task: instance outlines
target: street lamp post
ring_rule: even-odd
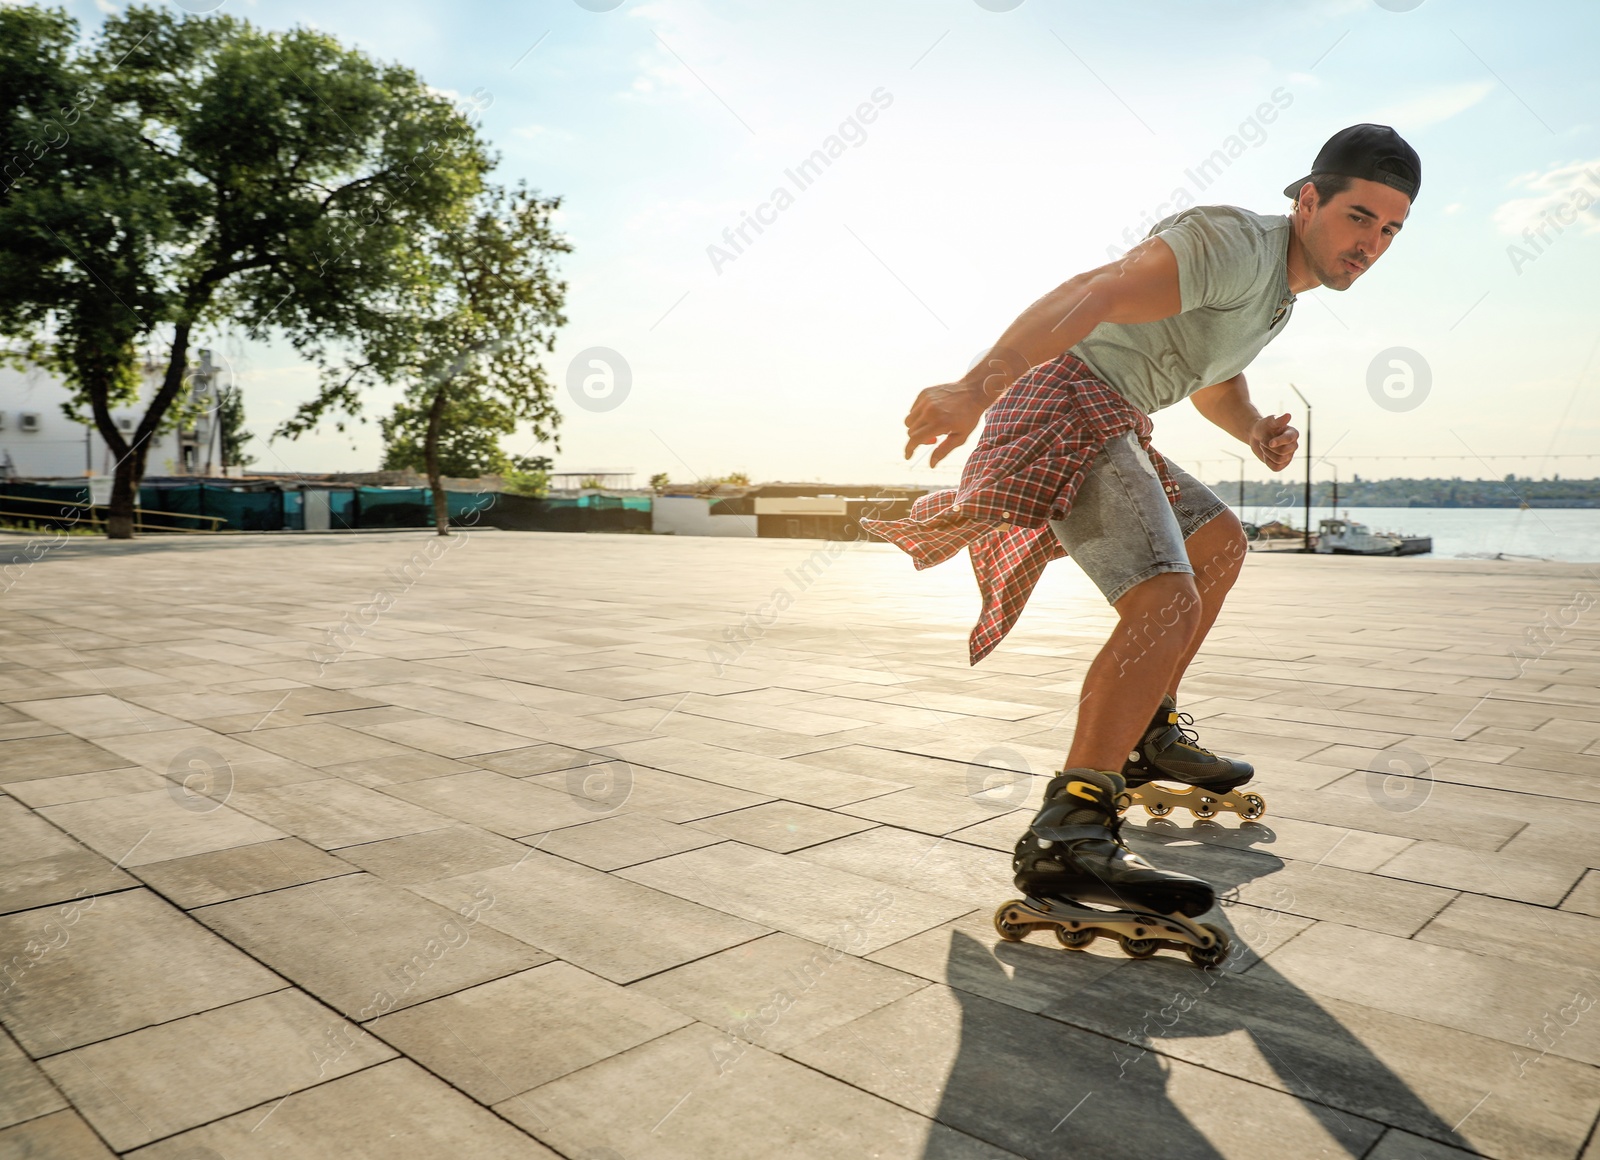
[[[1306,466],[1306,475],[1304,489],[1305,530],[1302,550],[1308,553],[1312,551],[1310,524],[1311,515],[1312,425],[1312,407],[1310,403],[1294,384],[1290,383],[1291,388],[1306,408],[1305,445],[1303,450]]]

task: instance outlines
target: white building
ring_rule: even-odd
[[[757,536],[757,520],[751,514],[712,514],[717,501],[710,496],[655,496],[651,502],[652,532],[656,534],[711,536],[752,537]]]
[[[0,366],[0,479],[105,476],[113,474],[114,458],[97,428],[67,419],[62,408],[71,395],[57,376],[35,366],[21,372],[9,366]],[[200,350],[200,363],[190,374],[191,397],[203,410],[192,427],[153,436],[146,460],[146,475],[206,475],[208,463],[220,474],[216,403],[217,375],[208,350]],[[162,380],[164,365],[146,361],[141,367],[143,381],[139,405],[114,409],[112,415],[126,438],[131,437]]]

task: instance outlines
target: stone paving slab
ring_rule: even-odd
[[[1109,609],[1069,561],[1048,570],[1005,646],[974,668],[964,646],[978,602],[964,564],[918,573],[887,544],[851,544],[760,634],[728,654],[726,631],[823,546],[815,542],[477,532],[467,555],[448,551],[331,665],[310,652],[433,538],[420,532],[71,543],[51,550],[3,594],[0,642],[0,1155],[215,1157],[881,1157],[1130,1156],[1600,1159],[1600,667],[1586,622],[1532,662],[1507,651],[1593,579],[1581,566],[1491,561],[1345,561],[1256,555],[1179,693],[1205,744],[1253,760],[1269,813],[1256,824],[1129,813],[1123,834],[1141,854],[1214,883],[1237,952],[1208,973],[1167,952],[1134,962],[1105,940],[1071,953],[1042,933],[1004,943],[990,916],[1010,896],[1010,849],[1070,742],[1080,679],[1112,623]]]
[[[383,880],[400,885],[412,885],[519,862],[527,853],[526,846],[473,826],[461,825],[428,830],[421,833],[339,848],[336,861],[365,870]]]
[[[1331,1115],[1322,1107],[1168,1057],[1163,1068],[1124,1066],[1137,1050],[959,990],[933,985],[862,1017],[846,1028],[811,1039],[786,1054],[794,1059],[1021,1156],[1129,1155],[1129,1122],[1115,1113],[1084,1106],[1098,1096],[1137,1111],[1138,1129],[1146,1141],[1159,1140],[1163,1155],[1272,1157],[1365,1152],[1384,1130],[1380,1124],[1351,1115]]]
[[[370,1025],[372,1031],[480,1102],[497,1103],[692,1023],[692,1019],[638,991],[623,988],[566,963],[552,962],[379,1018]]]
[[[0,1149],[7,1156],[27,1157],[31,1160],[96,1160],[115,1156],[80,1116],[68,1108],[0,1131]]]
[[[0,784],[43,778],[125,768],[134,763],[89,741],[63,733],[37,737],[0,741]]]
[[[204,907],[194,912],[194,917],[347,1016],[362,1021],[549,960],[549,954],[480,925],[500,902],[491,889],[475,893],[449,909],[366,874],[352,874]]]
[[[8,1034],[0,1033],[0,1129],[34,1119],[68,1107],[67,1100],[43,1072]]]
[[[126,1150],[395,1057],[395,1052],[304,994],[286,989],[92,1044],[45,1059],[41,1067],[99,1134],[116,1150]]]
[[[1600,997],[1600,971],[1544,967],[1521,961],[1508,971],[1497,960],[1470,952],[1322,922],[1264,960],[1284,977],[1313,992],[1463,1030],[1521,1047],[1550,1037],[1549,1053],[1591,1064],[1600,1063],[1600,1020],[1581,1018],[1587,997]],[[1406,985],[1417,978],[1428,981],[1424,987]]]
[[[843,871],[734,842],[727,842],[617,871],[618,876],[818,942],[847,937],[850,947],[862,955],[966,912],[970,905],[914,889],[886,887],[880,882]]]
[[[495,906],[481,910],[481,922],[614,982],[626,983],[768,933],[770,928],[715,908],[531,849],[519,863],[412,887],[420,895],[449,907],[470,906],[476,897],[494,897]]]
[[[598,815],[596,803],[581,795],[575,797],[507,775],[481,770],[433,777],[384,788],[383,793],[511,839],[593,821]]]
[[[635,765],[620,758],[607,759],[616,751],[607,746],[606,756],[596,755],[593,762],[585,766],[529,777],[528,781],[578,797],[588,796],[597,808],[591,817],[598,819],[614,809],[648,813],[672,822],[688,823],[771,801],[773,796],[732,788],[695,778]],[[598,784],[589,780],[598,776]]]
[[[87,849],[15,800],[0,795],[0,913],[25,910],[134,885],[135,879],[101,855]]]
[[[703,820],[696,827],[777,853],[788,853],[874,827],[874,822],[792,802],[777,801]]]
[[[335,778],[329,778],[236,794],[232,799],[240,810],[324,849],[331,850],[446,827],[452,823],[451,817],[405,802],[391,795]]]
[[[651,996],[705,1023],[774,1052],[783,1050],[923,987],[925,981],[846,953],[841,946],[819,944],[778,932],[632,984],[629,992]]]
[[[889,1158],[936,1156],[944,1160],[996,1160],[1009,1154],[862,1090],[698,1024],[538,1089],[498,1108],[508,1118],[566,1155],[648,1156],[662,1160],[698,1160],[710,1156],[754,1160],[777,1156],[816,1160],[863,1154]]]
[[[37,814],[97,852],[123,866],[135,866],[282,838],[284,832],[228,805],[188,795],[174,783],[165,788],[38,808]]]
[[[293,837],[229,848],[229,849],[139,865],[136,872],[144,882],[184,910],[352,873],[353,866]]]
[[[463,1154],[463,1147],[482,1160],[554,1160],[557,1155],[409,1061],[401,1059],[295,1093],[275,1104],[259,1106],[130,1153],[141,1160],[186,1160],[216,1156],[252,1160],[286,1155],[355,1157],[361,1160],[426,1160]]]
[[[282,979],[148,891],[137,889],[80,898],[64,906],[23,912],[0,919],[0,946],[20,949],[22,957],[10,959],[6,989],[0,992],[0,1021],[34,1059],[282,988]]]
[[[1494,1040],[1328,998],[1315,999],[1272,974],[1270,962],[1245,975],[1217,974],[1194,979],[1163,973],[1118,971],[1042,1010],[1042,1015],[1109,1036],[1130,1038],[1153,1051],[1131,1066],[1157,1067],[1158,1052],[1357,1115],[1401,1126],[1418,1135],[1495,1155],[1526,1157],[1571,1157],[1600,1111],[1600,1098],[1585,1067],[1556,1057],[1526,1068],[1517,1052]]]

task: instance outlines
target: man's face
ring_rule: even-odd
[[[1319,204],[1313,187],[1306,185],[1296,214],[1303,220],[1302,241],[1310,269],[1321,285],[1341,291],[1346,289],[1389,248],[1409,212],[1410,199],[1403,193],[1379,182],[1355,178],[1348,189]]]

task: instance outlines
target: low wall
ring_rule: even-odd
[[[711,515],[712,500],[703,497],[667,495],[654,497],[651,512],[651,530],[658,534],[705,536],[753,537],[757,536],[757,518],[753,515]]]

